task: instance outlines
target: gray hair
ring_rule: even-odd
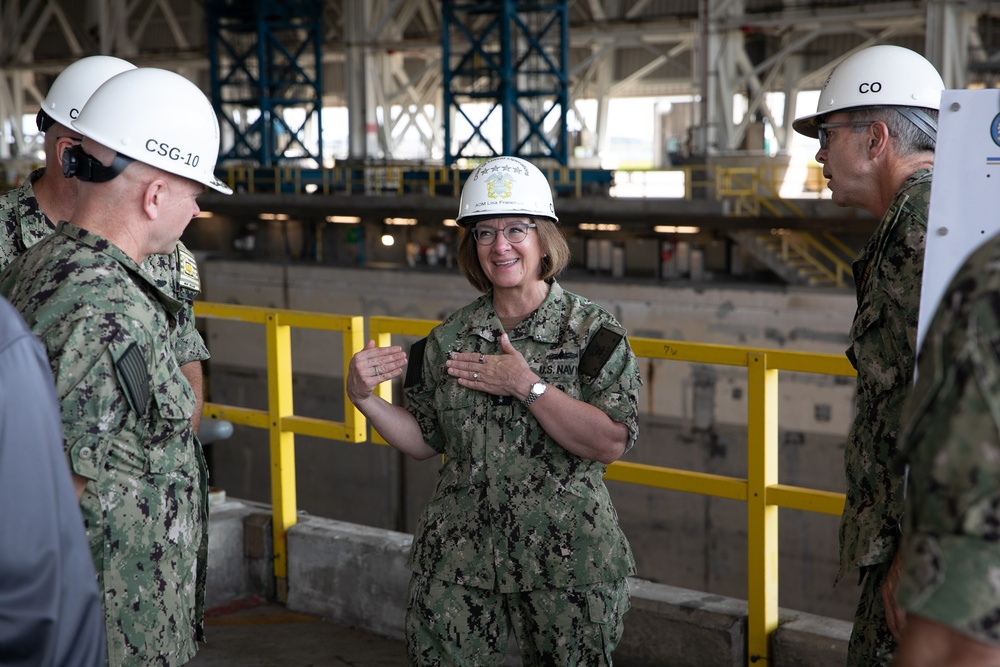
[[[901,155],[906,156],[928,151],[933,152],[936,147],[936,141],[929,136],[899,111],[897,107],[891,106],[883,107],[867,107],[849,110],[852,121],[870,122],[881,121],[885,123],[891,136],[895,141],[897,149]],[[907,110],[917,110],[930,117],[936,125],[938,117],[938,110],[919,107],[903,107]],[[857,131],[862,131],[862,128],[853,128]]]

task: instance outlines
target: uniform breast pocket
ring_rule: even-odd
[[[466,486],[472,483],[471,476],[472,460],[475,452],[480,449],[485,436],[483,418],[472,391],[459,387],[454,381],[448,381],[443,384],[454,385],[438,391],[435,400],[435,409],[438,433],[434,437],[443,447],[444,461],[439,474],[439,483],[446,488]]]
[[[194,392],[176,366],[172,364],[154,377],[154,384],[152,392],[151,439],[147,449],[148,471],[155,474],[166,473],[196,464],[193,439],[184,433],[192,428],[191,420],[196,404]]]
[[[851,347],[848,351],[848,356],[858,371],[858,383],[867,385],[866,389],[877,394],[892,389],[900,382],[901,367],[905,360],[900,356],[901,352],[890,331],[890,325],[881,307],[877,304],[868,303],[857,315],[850,331]]]

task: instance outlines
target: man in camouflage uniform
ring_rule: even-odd
[[[1000,665],[1000,236],[995,236],[969,258],[947,288],[921,347],[917,381],[904,407],[898,469],[909,466],[908,493],[903,517],[902,568],[898,592],[899,604],[909,613],[896,664],[900,667],[983,667]]]
[[[135,67],[129,62],[109,56],[90,56],[71,64],[56,78],[42,103],[37,119],[38,130],[45,133],[44,144],[47,166],[32,172],[22,185],[0,196],[0,270],[4,269],[21,253],[53,232],[56,222],[71,219],[76,202],[77,181],[62,174],[61,162],[64,151],[83,140],[79,133],[70,125],[91,94],[110,77]],[[209,358],[208,350],[195,325],[192,302],[200,293],[200,282],[196,261],[190,252],[180,241],[172,253],[151,255],[143,265],[160,287],[185,305],[178,314],[174,343],[176,359],[195,394],[197,403],[193,418],[196,433],[201,419],[203,376],[202,362]]]
[[[858,372],[854,419],[845,449],[846,501],[840,528],[840,578],[859,567],[862,588],[849,647],[848,666],[890,665],[905,617],[895,604],[896,560],[903,495],[903,476],[893,469],[902,406],[912,382],[926,231],[936,133],[937,112],[944,83],[931,64],[914,52],[894,46],[877,46],[860,51],[840,63],[831,73],[819,98],[818,113],[795,120],[794,129],[821,142],[816,158],[823,166],[835,204],[866,210],[880,221],[853,266],[858,306],[850,332],[851,346],[846,353]]]
[[[172,329],[183,305],[155,282],[141,266],[151,254],[172,251],[188,223],[199,211],[196,200],[206,185],[229,192],[213,175],[220,134],[213,107],[197,87],[175,73],[156,69],[130,69],[109,79],[90,98],[72,125],[85,139],[65,152],[62,166],[79,180],[77,204],[70,222],[60,222],[54,233],[26,250],[0,276],[0,294],[6,295],[45,346],[55,378],[65,443],[104,603],[109,664],[115,666],[182,665],[194,656],[202,630],[207,534],[207,472],[191,421],[196,399],[174,356]],[[160,144],[176,147],[176,151],[157,151]]]
[[[638,366],[623,329],[604,308],[562,289],[554,278],[567,264],[570,250],[556,224],[548,182],[533,165],[517,158],[499,157],[477,166],[463,189],[458,222],[467,228],[459,246],[459,264],[468,281],[484,295],[447,318],[411,349],[405,382],[406,408],[389,404],[371,391],[381,382],[399,376],[408,360],[399,347],[375,348],[373,341],[350,361],[347,394],[392,446],[419,459],[444,455],[435,491],[419,519],[409,560],[412,575],[405,623],[410,665],[501,664],[510,632],[514,633],[525,665],[611,665],[629,607],[627,576],[635,572],[635,562],[602,479],[607,465],[633,446],[637,433]]]

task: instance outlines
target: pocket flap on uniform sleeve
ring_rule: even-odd
[[[72,472],[82,477],[93,480],[98,478],[99,462],[105,458],[106,453],[107,441],[98,436],[84,435],[71,444],[67,443],[67,454]]]

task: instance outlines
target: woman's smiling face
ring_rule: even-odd
[[[531,220],[525,217],[513,217],[492,219],[476,223],[474,230],[492,232],[492,242],[487,245],[477,242],[477,254],[481,267],[495,290],[514,289],[541,281],[540,272],[543,253],[539,237]],[[512,243],[507,235],[516,240]],[[520,231],[512,231],[518,227]],[[518,236],[523,240],[517,241]]]

